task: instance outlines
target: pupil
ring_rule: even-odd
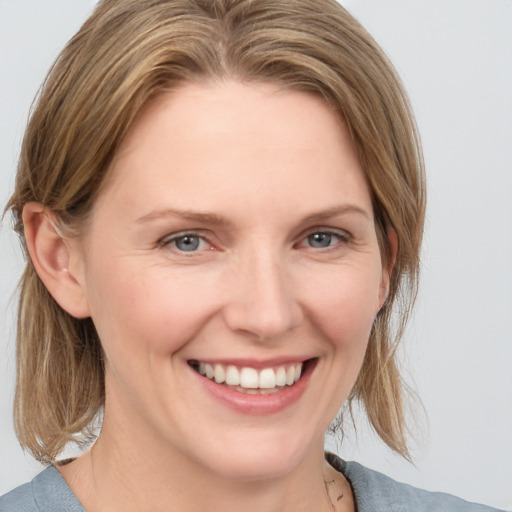
[[[190,236],[184,236],[176,240],[176,246],[179,250],[189,252],[197,250],[200,242],[198,237]]]
[[[330,234],[326,233],[316,233],[314,234],[309,236],[309,240],[310,244],[314,247],[321,248],[330,246],[332,237]]]

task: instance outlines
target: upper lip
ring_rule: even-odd
[[[198,358],[190,359],[188,363],[202,363],[214,365],[214,364],[231,365],[238,367],[249,367],[257,369],[263,369],[282,365],[291,364],[302,363],[314,358],[310,356],[282,356],[280,357],[266,359],[244,358]]]

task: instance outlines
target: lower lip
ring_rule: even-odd
[[[308,385],[315,364],[311,361],[306,367],[302,376],[294,385],[286,387],[280,391],[266,394],[251,394],[240,392],[206,378],[193,370],[196,376],[207,391],[217,400],[236,412],[247,415],[268,415],[275,414],[284,410],[298,401],[304,393]]]

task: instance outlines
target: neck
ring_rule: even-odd
[[[294,470],[285,475],[253,480],[237,480],[210,473],[179,453],[161,450],[155,451],[145,447],[143,442],[130,443],[130,446],[122,446],[118,443],[112,444],[107,433],[103,433],[93,448],[74,462],[59,469],[80,501],[89,512],[106,510],[127,512],[145,510],[157,512],[202,512],[206,510],[228,512],[250,512],[318,511],[351,510],[345,507],[350,501],[350,489],[339,492],[335,488],[332,467],[324,472],[323,447],[319,447],[314,456],[310,455]],[[344,497],[340,503],[337,499],[342,493]]]
[[[224,473],[217,471],[214,463],[208,467],[164,439],[160,439],[157,432],[146,432],[134,417],[113,421],[107,414],[104,419],[101,435],[91,450],[72,463],[59,469],[73,491],[86,510],[93,512],[103,510],[127,512],[145,510],[157,512],[202,512],[206,510],[228,512],[248,512],[327,511],[352,510],[350,486],[342,476],[331,468],[326,470],[323,455],[323,439],[318,439],[297,464],[278,474],[269,473],[239,477],[236,471]]]

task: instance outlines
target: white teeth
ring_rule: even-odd
[[[204,363],[200,362],[196,368],[199,373],[209,379],[214,381],[219,384],[225,383],[230,386],[238,386],[247,390],[253,390],[262,389],[279,391],[279,388],[292,385],[300,379],[303,367],[303,362],[288,366],[281,366],[273,368],[266,368],[259,371],[255,368],[247,367],[240,369],[233,365],[213,364]]]
[[[225,372],[223,366],[219,364],[216,364],[214,370],[214,374],[215,382],[218,383],[223,383],[225,380]]]
[[[208,364],[205,364],[205,372],[206,376],[208,379],[212,379],[214,376],[214,370],[212,366]]]
[[[294,381],[296,382],[300,379],[302,368],[302,364],[296,364],[294,370]]]
[[[285,367],[282,366],[277,369],[276,374],[276,386],[280,386],[281,387],[286,385],[286,371]]]
[[[276,374],[273,369],[268,368],[261,371],[259,377],[259,388],[268,389],[275,388],[276,384]]]
[[[294,366],[292,366],[288,368],[286,375],[286,385],[290,386],[291,385],[295,382],[295,370]]]
[[[227,367],[226,374],[226,384],[234,386],[236,386],[240,385],[240,373],[236,367],[232,365],[231,365]]]
[[[246,388],[257,389],[259,385],[258,378],[258,373],[256,369],[247,367],[243,367],[241,371],[240,376],[240,386]]]

